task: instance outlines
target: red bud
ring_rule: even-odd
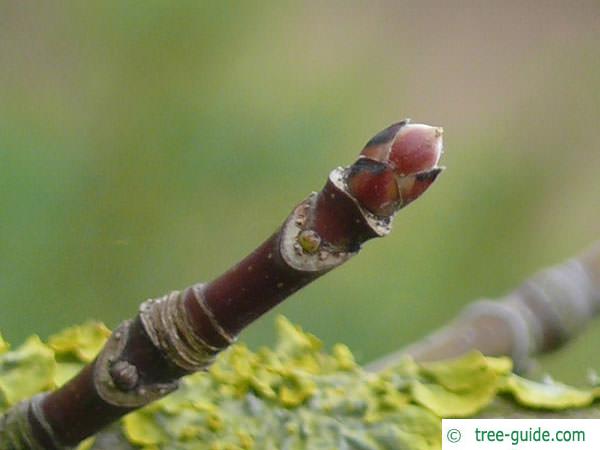
[[[401,197],[398,190],[398,186],[394,172],[385,164],[365,158],[361,158],[351,167],[349,175],[347,179],[347,185],[350,192],[359,202],[363,207],[375,214],[388,216],[398,209],[398,204]]]
[[[417,198],[431,185],[442,170],[437,165],[442,152],[442,128],[419,124],[410,124],[408,119],[394,124],[379,133],[369,141],[361,153],[360,159],[349,169],[346,181],[349,191],[363,207],[378,216],[388,217]]]
[[[416,199],[424,193],[435,180],[442,170],[443,169],[438,167],[427,172],[423,172],[404,177],[397,177],[399,193],[401,201],[399,207],[404,207]]]
[[[389,157],[389,162],[395,166],[395,170],[398,175],[406,175],[413,174],[430,170],[436,167],[441,155],[442,147],[442,139],[443,129],[439,127],[432,127],[427,125],[417,124],[408,124],[401,129],[396,136],[391,146]]]

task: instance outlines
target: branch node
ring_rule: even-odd
[[[205,284],[201,283],[197,283],[190,288],[197,303],[208,319],[210,324],[216,332],[223,340],[226,343],[224,347],[216,347],[208,344],[194,334],[192,324],[188,322],[189,318],[185,311],[183,300],[179,299],[179,310],[181,314],[181,320],[186,321],[186,334],[191,334],[190,341],[191,343],[195,338],[202,345],[206,346],[216,353],[221,351],[236,342],[238,337],[230,334],[226,331],[207,304],[205,299],[204,292]]]
[[[336,251],[328,243],[323,241],[320,235],[314,230],[304,228],[315,206],[317,194],[313,193],[294,209],[283,226],[280,237],[280,251],[285,263],[294,269],[301,271],[314,272],[326,272],[341,264],[355,254]]]
[[[100,397],[109,404],[120,407],[140,407],[158,399],[175,390],[178,386],[178,382],[164,383],[157,383],[135,380],[135,386],[130,387],[132,379],[119,378],[122,374],[115,374],[116,370],[114,368],[122,362],[129,364],[122,356],[128,340],[132,321],[124,321],[107,341],[94,366],[94,384]],[[137,375],[137,368],[132,366],[135,370]],[[116,379],[113,375],[119,375]]]
[[[54,450],[60,450],[70,448],[64,446],[59,443],[51,427],[45,418],[40,405],[47,394],[43,393],[21,402],[17,404],[7,411],[0,419],[0,443],[3,445],[2,450],[48,450],[48,444]],[[41,443],[36,437],[32,420],[42,429],[46,443]]]
[[[202,339],[195,333],[184,306],[184,296],[178,291],[174,291],[157,300],[149,300],[140,307],[140,318],[147,333],[154,345],[175,365],[188,372],[193,372],[203,369],[212,363],[216,354],[223,349],[209,344]],[[202,296],[203,284],[198,284],[191,288],[194,297],[216,331],[229,345],[235,340],[224,331],[211,312],[207,307]]]

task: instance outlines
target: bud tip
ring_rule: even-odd
[[[379,133],[369,141],[361,153],[359,160],[349,169],[346,181],[349,191],[363,207],[378,216],[388,217],[420,196],[435,180],[443,169],[437,166],[443,150],[443,128],[422,124],[413,124],[407,119],[392,125]]]

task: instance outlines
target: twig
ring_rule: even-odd
[[[224,274],[207,284],[198,284],[143,303],[136,318],[123,323],[115,330],[96,360],[65,385],[54,392],[38,396],[15,406],[0,419],[0,447],[4,450],[62,449],[76,444],[125,414],[164,396],[175,389],[179,378],[207,367],[218,352],[229,346],[244,327],[302,287],[355,255],[364,241],[389,234],[394,213],[421,195],[433,182],[441,171],[437,165],[441,152],[441,128],[410,124],[407,120],[390,126],[368,142],[357,162],[350,167],[334,169],[321,192],[312,194],[295,208],[279,229],[252,253]]]

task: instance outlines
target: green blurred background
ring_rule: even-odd
[[[253,345],[272,342],[274,314],[283,313],[330,344],[345,341],[363,363],[416,339],[452,318],[469,300],[502,295],[534,271],[572,255],[600,236],[600,5],[597,1],[477,2],[294,2],[104,1],[30,2],[0,0],[0,329],[13,343],[34,332],[43,336],[92,317],[113,325],[134,314],[140,301],[218,275],[263,240],[310,191],[320,189],[331,167],[352,162],[368,137],[402,117],[445,127],[446,171],[429,193],[397,217],[392,236],[368,244],[357,258],[302,291],[244,332],[243,339]],[[587,366],[599,367],[600,324],[566,349],[543,361],[556,378],[582,382]]]

